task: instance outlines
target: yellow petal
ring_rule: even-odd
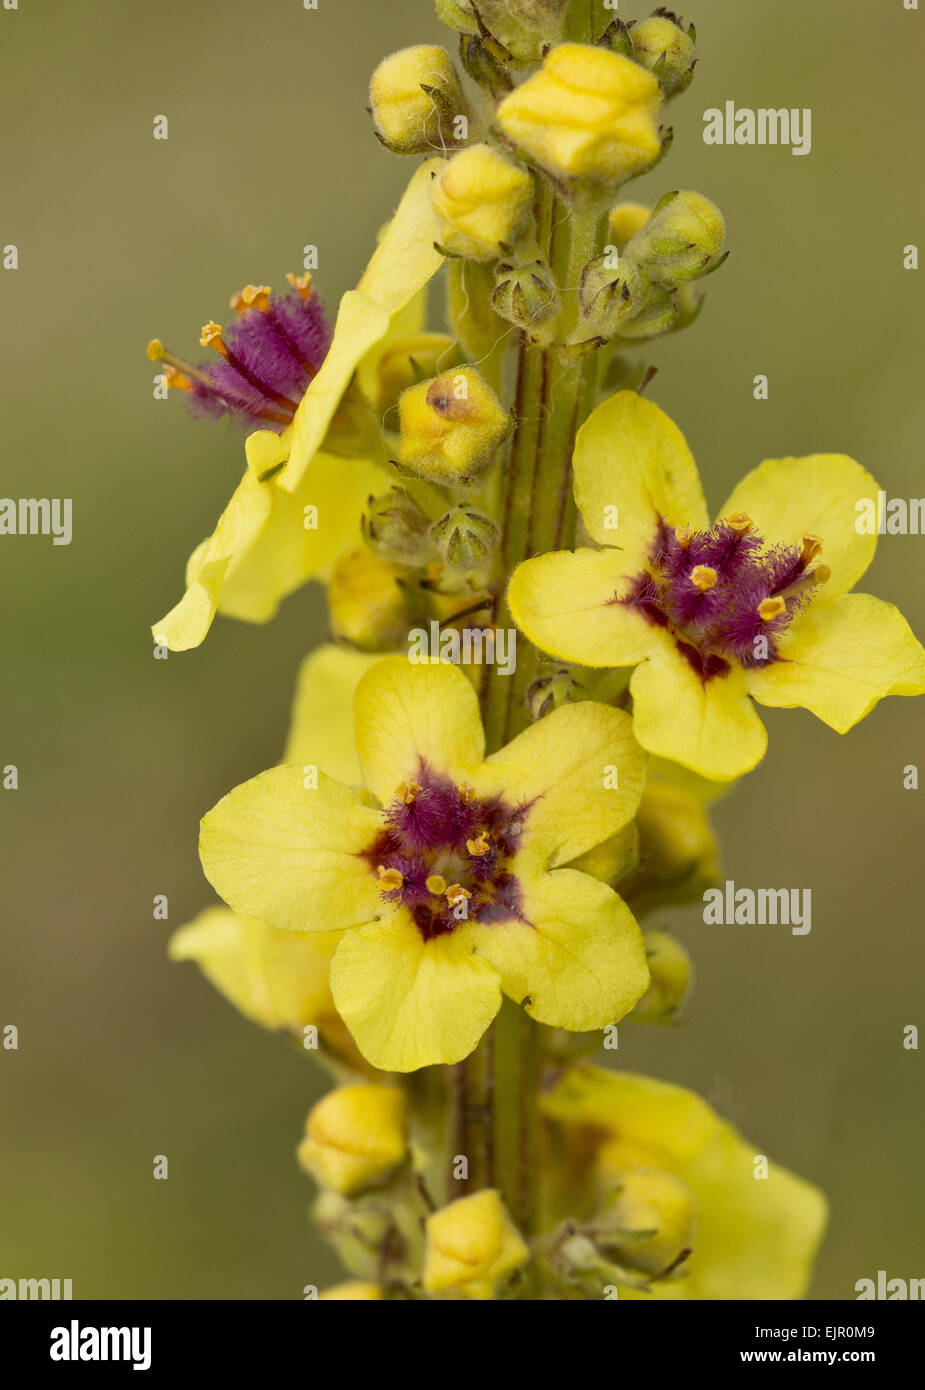
[[[696,466],[683,435],[671,419],[652,402],[631,391],[623,391],[598,406],[578,433],[574,457],[575,498],[589,534],[601,544],[620,547],[624,554],[624,572],[636,572],[650,552],[660,519],[673,526],[690,524],[701,530],[710,524]]]
[[[704,682],[666,638],[661,651],[636,669],[631,680],[634,727],[639,742],[650,752],[679,763],[706,778],[719,781],[732,779],[754,768],[767,750],[767,733],[748,695],[747,675],[738,665]]]
[[[873,560],[877,536],[858,534],[856,502],[867,497],[876,503],[878,486],[869,473],[850,457],[838,454],[820,454],[797,458],[767,460],[751,472],[737,486],[719,514],[719,519],[737,511],[747,513],[769,544],[784,543],[801,547],[803,534],[811,533],[822,538],[821,562],[830,568],[832,576],[824,588],[827,600],[851,589]]]
[[[437,772],[464,781],[483,756],[484,741],[477,696],[467,678],[453,664],[415,664],[400,656],[384,658],[361,679],[355,695],[355,744],[369,789],[384,803],[390,800],[401,782],[413,780],[423,760]]]
[[[638,610],[614,601],[627,593],[629,579],[636,575],[626,571],[627,559],[624,551],[581,548],[574,552],[551,552],[525,561],[513,572],[508,591],[508,603],[517,625],[538,648],[563,660],[598,667],[636,664],[647,656],[658,642],[650,625]]]
[[[359,291],[371,297],[392,316],[405,307],[442,266],[444,257],[434,248],[437,237],[437,222],[431,199],[431,187],[434,177],[445,166],[442,158],[436,157],[423,163],[413,175],[389,225],[357,287]]]
[[[591,1128],[612,1136],[626,1146],[626,1155],[633,1153],[640,1164],[678,1171],[720,1133],[722,1122],[706,1102],[686,1089],[640,1075],[610,1071],[600,1067],[585,1066],[572,1068],[552,1091],[540,1100],[543,1113],[560,1123]]]
[[[689,1297],[698,1300],[756,1300],[797,1299],[803,1296],[810,1279],[813,1260],[826,1224],[827,1206],[821,1191],[775,1164],[769,1162],[766,1177],[756,1177],[755,1158],[764,1151],[741,1138],[731,1126],[723,1125],[720,1135],[680,1172],[695,1194],[698,1215],[693,1250],[686,1279]]]
[[[328,982],[329,961],[340,938],[339,933],[284,933],[255,919],[243,917],[224,907],[211,907],[172,935],[168,954],[173,961],[195,961],[211,984],[248,1019],[269,1029],[298,1029],[335,1013]]]
[[[361,856],[382,828],[379,814],[362,805],[351,791],[319,772],[317,787],[305,788],[302,767],[275,767],[244,783],[225,796],[201,821],[200,855],[205,875],[233,910],[256,917],[274,927],[329,932],[369,921],[381,911],[382,903],[374,872]]]
[[[279,476],[279,486],[291,492],[298,487],[313,456],[320,447],[342,397],[356,369],[372,347],[386,335],[392,317],[405,307],[441,267],[443,258],[434,248],[438,228],[429,193],[433,174],[443,163],[435,158],[422,165],[413,176],[395,214],[355,291],[346,292],[340,303],[332,343],[323,366],[310,385],[295,415],[290,460]]]
[[[253,472],[248,469],[220,518],[212,537],[198,548],[188,569],[188,586],[182,600],[151,630],[156,641],[163,642],[173,651],[189,650],[202,643],[213,621],[229,566],[255,544],[270,515],[272,504],[272,484],[259,482]]]
[[[403,910],[343,936],[331,966],[331,986],[336,1006],[366,1059],[381,1070],[407,1072],[424,1066],[455,1063],[469,1055],[500,1008],[501,994],[499,976],[486,961],[475,954],[472,927],[464,926],[426,942]]]
[[[550,874],[534,873],[522,879],[523,907],[527,921],[497,923],[476,929],[479,953],[499,971],[504,992],[539,1022],[576,1031],[600,1029],[622,1018],[645,993],[650,980],[641,933],[626,904],[604,883],[572,869],[560,869]]]
[[[839,733],[845,733],[873,709],[878,701],[888,695],[917,695],[925,693],[925,652],[897,607],[866,594],[845,594],[832,601],[815,604],[802,614],[779,642],[780,660],[747,674],[750,693],[762,704],[777,707],[805,707]]]
[[[341,299],[330,348],[321,368],[304,395],[294,416],[290,459],[276,478],[281,489],[294,493],[302,483],[307,469],[321,446],[339,404],[361,359],[384,336],[389,324],[389,314],[370,297],[356,291],[348,291]]]
[[[276,614],[280,601],[328,566],[340,552],[360,542],[360,522],[368,497],[383,485],[383,472],[364,459],[351,459],[318,452],[301,486],[293,496],[270,483],[272,505],[269,517],[253,544],[231,561],[218,597],[218,610],[222,615],[254,622],[265,622]]]
[[[303,660],[298,673],[290,727],[282,762],[303,765],[314,764],[328,775],[349,786],[362,784],[362,774],[354,743],[353,699],[359,679],[381,658],[375,655],[327,644],[319,647]]]
[[[645,756],[633,733],[632,720],[623,712],[591,700],[558,708],[489,757],[474,779],[479,795],[501,794],[511,801],[526,802],[524,845],[534,846],[548,866],[562,865],[620,831],[631,820],[639,804],[645,779]]]

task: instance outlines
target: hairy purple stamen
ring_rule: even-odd
[[[407,909],[425,941],[452,931],[464,921],[487,923],[515,920],[525,921],[519,882],[511,869],[529,807],[512,805],[500,797],[477,799],[472,789],[437,774],[423,760],[413,782],[403,785],[383,811],[384,829],[363,856],[379,879],[383,901]]]
[[[224,351],[220,359],[197,364],[186,395],[193,415],[214,420],[227,413],[246,428],[274,428],[280,433],[291,421],[301,399],[322,364],[331,344],[331,333],[321,301],[314,293],[304,296],[297,294],[272,294],[266,297],[264,307],[247,307],[223,334]]]
[[[721,521],[707,531],[675,530],[661,519],[645,568],[633,582],[627,595],[613,601],[629,604],[642,613],[651,624],[670,629],[680,653],[704,681],[727,672],[732,661],[746,668],[762,667],[778,659],[778,640],[813,594],[822,577],[808,566],[818,549],[778,545],[769,547],[745,518],[742,525]],[[781,606],[765,601],[780,599]]]

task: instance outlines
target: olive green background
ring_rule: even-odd
[[[144,343],[153,335],[192,353],[202,321],[225,314],[229,294],[249,280],[279,284],[310,242],[321,248],[316,282],[331,306],[355,280],[412,167],[378,147],[365,112],[367,75],[385,52],[415,41],[452,41],[425,0],[320,0],[315,12],[295,0],[21,0],[19,11],[0,10],[0,242],[19,245],[20,269],[0,273],[3,496],[73,497],[74,543],[54,548],[48,538],[1,538],[0,762],[19,765],[21,789],[0,794],[0,1025],[19,1025],[19,1051],[0,1051],[0,1276],[72,1277],[75,1297],[296,1298],[337,1271],[305,1220],[312,1186],[297,1170],[292,1151],[321,1076],[290,1043],[249,1026],[191,968],[166,963],[166,934],[212,900],[196,860],[196,820],[223,792],[279,757],[297,662],[325,629],[319,590],[303,590],[266,629],[219,620],[203,649],[155,662],[147,628],[178,598],[187,554],[209,529],[243,467],[240,436],[192,422],[177,401],[156,402]],[[922,494],[921,280],[902,268],[902,248],[922,235],[923,195],[915,172],[925,17],[892,0],[698,0],[699,63],[693,88],[669,109],[677,140],[666,165],[630,190],[637,198],[688,185],[710,195],[726,213],[732,258],[714,280],[699,324],[648,354],[661,368],[650,392],[687,431],[713,505],[762,457],[841,450],[864,461],[892,497]],[[782,928],[705,927],[696,911],[654,920],[676,926],[697,957],[697,993],[679,1032],[621,1027],[619,1064],[697,1087],[763,1150],[827,1190],[833,1214],[812,1294],[851,1299],[859,1277],[923,1275],[922,1053],[902,1049],[902,1028],[922,1017],[922,793],[902,789],[902,769],[925,755],[922,705],[889,701],[843,741],[805,712],[769,712],[770,755],[718,812],[726,871],[739,885],[812,888],[813,932],[798,939]],[[702,111],[729,98],[744,106],[812,107],[813,151],[703,146]],[[864,586],[901,605],[918,633],[925,633],[925,537],[886,537]],[[169,895],[169,924],[152,920],[152,898]],[[169,1181],[152,1180],[154,1155],[169,1156]],[[770,400],[753,400],[755,374],[770,377]],[[169,116],[169,141],[151,138],[157,114]]]

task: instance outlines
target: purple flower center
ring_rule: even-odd
[[[467,784],[458,785],[421,763],[415,779],[401,785],[383,812],[385,827],[364,855],[378,879],[383,902],[406,907],[425,941],[452,931],[467,921],[489,923],[524,919],[519,882],[512,869],[529,807],[512,805],[499,796],[481,800]]]
[[[227,414],[246,427],[270,428],[280,432],[291,423],[303,395],[323,363],[330,346],[331,334],[323,306],[306,277],[290,277],[296,293],[277,294],[264,287],[250,286],[231,300],[238,317],[225,329],[212,322],[203,329],[203,344],[215,349],[217,357],[192,365],[155,341],[148,348],[152,359],[165,362],[169,385],[183,389],[191,412],[198,417],[214,419]]]
[[[650,623],[669,629],[678,649],[704,681],[727,672],[733,661],[746,668],[762,667],[778,659],[778,640],[828,575],[827,567],[812,564],[822,548],[820,539],[807,533],[802,547],[767,544],[746,516],[736,515],[719,521],[707,532],[685,527],[672,528],[662,519],[643,572],[633,580],[629,593],[611,601],[628,604],[643,614]]]

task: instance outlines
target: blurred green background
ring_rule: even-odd
[[[202,321],[225,314],[229,294],[248,281],[280,283],[310,241],[321,249],[316,282],[330,305],[354,282],[411,169],[376,143],[365,111],[367,78],[381,55],[407,43],[448,41],[427,0],[323,0],[310,12],[297,0],[21,1],[19,11],[0,10],[0,243],[19,246],[20,269],[0,272],[2,495],[73,497],[74,539],[69,548],[31,537],[1,539],[0,764],[18,764],[21,789],[0,792],[3,933],[0,942],[0,1023],[19,1026],[19,1051],[0,1051],[0,1276],[72,1277],[75,1297],[296,1298],[337,1271],[305,1220],[312,1185],[298,1173],[292,1152],[321,1075],[288,1043],[245,1024],[191,968],[167,965],[166,934],[211,900],[195,854],[197,817],[228,789],[279,757],[298,660],[324,630],[318,590],[303,590],[265,630],[219,620],[203,649],[154,662],[147,628],[178,598],[187,553],[208,531],[244,464],[238,434],[193,423],[177,401],[155,402],[144,343],[153,335],[191,353]],[[902,267],[902,248],[922,234],[923,193],[915,172],[925,16],[868,0],[696,0],[700,61],[692,89],[669,109],[677,140],[666,165],[631,190],[635,198],[693,186],[724,208],[732,253],[695,328],[649,353],[661,370],[650,392],[686,430],[715,507],[742,473],[766,456],[842,450],[864,461],[892,497],[922,494],[921,281]],[[695,1086],[766,1152],[826,1189],[833,1211],[812,1294],[852,1299],[857,1278],[923,1274],[922,1054],[902,1049],[903,1025],[922,1022],[922,797],[902,787],[902,768],[925,757],[922,705],[891,701],[844,741],[805,713],[768,712],[771,755],[718,812],[726,872],[740,884],[812,888],[813,932],[704,926],[697,912],[656,919],[677,928],[697,957],[697,993],[680,1032],[620,1028],[620,1065]],[[812,107],[813,153],[703,146],[702,111],[730,98],[741,106]],[[864,586],[900,604],[920,635],[925,632],[924,537],[886,537]],[[169,924],[152,921],[152,898],[169,895]],[[152,1180],[153,1155],[169,1156],[169,1181]],[[769,376],[770,400],[752,399],[755,374]],[[157,114],[169,116],[169,141],[151,138]]]

